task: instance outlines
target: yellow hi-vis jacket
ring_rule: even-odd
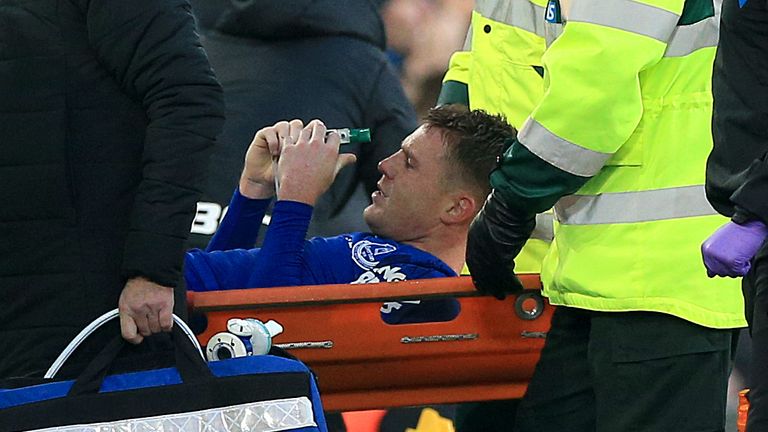
[[[443,80],[445,84],[458,83],[465,85],[470,109],[481,109],[493,114],[503,114],[510,124],[519,130],[543,95],[544,84],[541,58],[546,47],[545,40],[544,17],[546,0],[477,0],[463,51],[452,54],[449,68]],[[540,273],[542,263],[553,237],[553,227],[552,212],[537,215],[536,227],[530,239],[515,260],[515,273]],[[468,102],[453,98],[441,96],[441,102]]]
[[[699,244],[727,219],[715,214],[704,193],[705,162],[712,146],[710,123],[712,111],[711,74],[718,32],[718,7],[708,0],[554,0],[549,2],[545,13],[548,47],[542,59],[545,69],[545,92],[498,169],[492,175],[492,185],[507,201],[534,208],[551,205],[543,196],[556,196],[557,183],[542,184],[542,178],[555,179],[564,184],[572,181],[576,193],[561,198],[555,205],[556,221],[555,240],[541,270],[546,294],[553,304],[602,311],[655,311],[670,314],[713,329],[745,326],[739,282],[733,279],[708,279],[702,263]]]

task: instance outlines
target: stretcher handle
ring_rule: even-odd
[[[339,284],[243,289],[187,293],[188,306],[199,311],[235,309],[246,307],[285,306],[297,306],[348,303],[368,303],[450,297],[464,297],[483,296],[475,289],[470,276],[462,276],[402,281],[393,283],[387,282],[368,284]],[[542,287],[539,274],[520,274],[518,277],[526,290],[538,290]]]
[[[103,325],[113,319],[119,316],[119,310],[116,308],[108,312],[97,318],[82,330],[64,349],[45,374],[43,378],[53,378],[73,352],[81,345],[84,340]],[[203,360],[205,360],[202,350],[193,332],[181,318],[173,313],[173,320],[193,344]]]

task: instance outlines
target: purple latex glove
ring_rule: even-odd
[[[738,277],[746,275],[751,266],[750,262],[762,245],[768,235],[768,227],[760,221],[752,220],[740,225],[733,222],[725,224],[712,234],[702,245],[701,249],[704,262],[709,277],[719,276]]]

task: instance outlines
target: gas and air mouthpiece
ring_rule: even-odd
[[[339,129],[328,129],[326,132],[326,137],[332,132],[336,132],[340,137],[340,142],[342,145],[345,144],[366,143],[371,141],[370,129],[366,128],[362,129],[350,128],[343,128]]]

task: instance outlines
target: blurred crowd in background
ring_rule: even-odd
[[[399,71],[406,94],[415,107],[420,118],[435,103],[440,91],[442,81],[451,55],[463,47],[474,1],[470,0],[386,0],[382,6],[381,13],[386,29],[387,36],[388,54],[393,64]]]
[[[435,104],[440,91],[441,83],[452,54],[463,47],[474,4],[474,0],[376,0],[385,27],[387,42],[387,54],[394,68],[399,72],[405,92],[421,118],[426,111]],[[220,13],[229,2],[225,0],[192,1],[199,26],[203,30],[214,27]]]

